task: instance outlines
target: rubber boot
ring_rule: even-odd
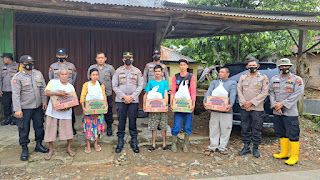
[[[298,162],[299,150],[299,141],[291,141],[290,143],[291,151],[291,155],[289,159],[285,161],[285,164],[289,165],[293,165],[297,163]]]
[[[119,137],[118,135],[118,144],[115,150],[116,153],[120,153],[121,152],[124,145],[124,137]]]
[[[134,153],[139,153],[139,149],[138,144],[137,137],[133,137],[131,140],[131,148],[132,148]]]
[[[278,154],[273,154],[273,157],[277,159],[285,159],[290,157],[289,148],[289,139],[287,138],[281,138],[279,139],[280,143],[280,153]]]
[[[239,152],[237,153],[241,156],[243,155],[250,154],[251,153],[250,146],[250,144],[244,144],[244,145],[243,149]]]
[[[10,124],[12,121],[11,117],[10,116],[6,118],[5,121],[1,122],[1,126],[5,126]]]
[[[177,136],[172,135],[172,143],[171,148],[172,152],[177,152]]]
[[[25,161],[29,160],[28,159],[28,154],[29,154],[27,145],[23,145],[22,148],[22,152],[20,158],[20,160]]]
[[[35,150],[33,151],[37,152],[48,153],[49,151],[49,149],[45,148],[42,144],[41,142],[37,142],[35,148]]]
[[[258,150],[259,145],[253,145],[252,153],[254,157],[259,158],[260,156],[260,152]]]
[[[185,133],[184,142],[183,148],[183,152],[188,152],[189,140],[189,134]]]

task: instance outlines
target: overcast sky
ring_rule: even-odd
[[[187,3],[189,1],[187,0],[167,0],[167,1],[179,3]]]

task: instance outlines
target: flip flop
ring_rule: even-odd
[[[151,146],[148,150],[148,152],[153,152],[155,149],[155,147]]]
[[[52,157],[54,153],[50,155],[47,153],[46,155],[45,153],[44,159],[46,160],[50,160]]]
[[[224,155],[228,155],[228,151],[220,151],[220,154]]]
[[[100,152],[102,148],[101,147],[100,145],[96,145],[98,146],[98,149],[95,148],[96,151],[99,152]]]
[[[72,157],[74,157],[76,154],[76,152],[72,151],[66,151],[66,153],[67,153]]]
[[[91,150],[88,150],[87,147],[85,147],[84,152],[88,154],[91,153]]]
[[[168,150],[169,148],[170,147],[166,146],[162,148],[164,150]]]

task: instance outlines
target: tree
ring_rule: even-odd
[[[164,40],[163,45],[180,50],[181,54],[188,56],[196,60],[206,60],[207,65],[211,65],[217,61],[227,63],[238,61],[245,61],[246,55],[251,55],[259,59],[270,58],[272,57],[277,58],[292,54],[290,47],[295,45],[287,31],[278,31],[276,32],[257,33],[227,36],[200,38],[167,40]],[[287,10],[294,11],[319,12],[320,0],[285,0],[281,1],[275,0],[245,0],[247,1],[239,0],[189,0],[189,4],[226,7],[241,8],[266,10],[289,11]],[[314,43],[313,37],[319,35],[319,31],[309,31],[308,48]],[[292,30],[293,35],[298,38],[299,30]]]

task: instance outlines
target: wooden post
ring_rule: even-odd
[[[308,31],[306,30],[300,30],[299,35],[299,44],[298,49],[297,68],[297,75],[299,76],[301,76],[305,83],[306,77],[308,77],[310,73],[310,63],[307,57],[305,52],[307,48],[307,43]],[[303,95],[298,102],[298,110],[300,115],[302,114],[303,108]]]
[[[154,38],[154,49],[156,49],[160,50],[160,48],[159,43],[161,39],[161,34],[162,36],[161,31],[161,23],[160,21],[156,21],[154,28],[154,33],[155,31]]]

